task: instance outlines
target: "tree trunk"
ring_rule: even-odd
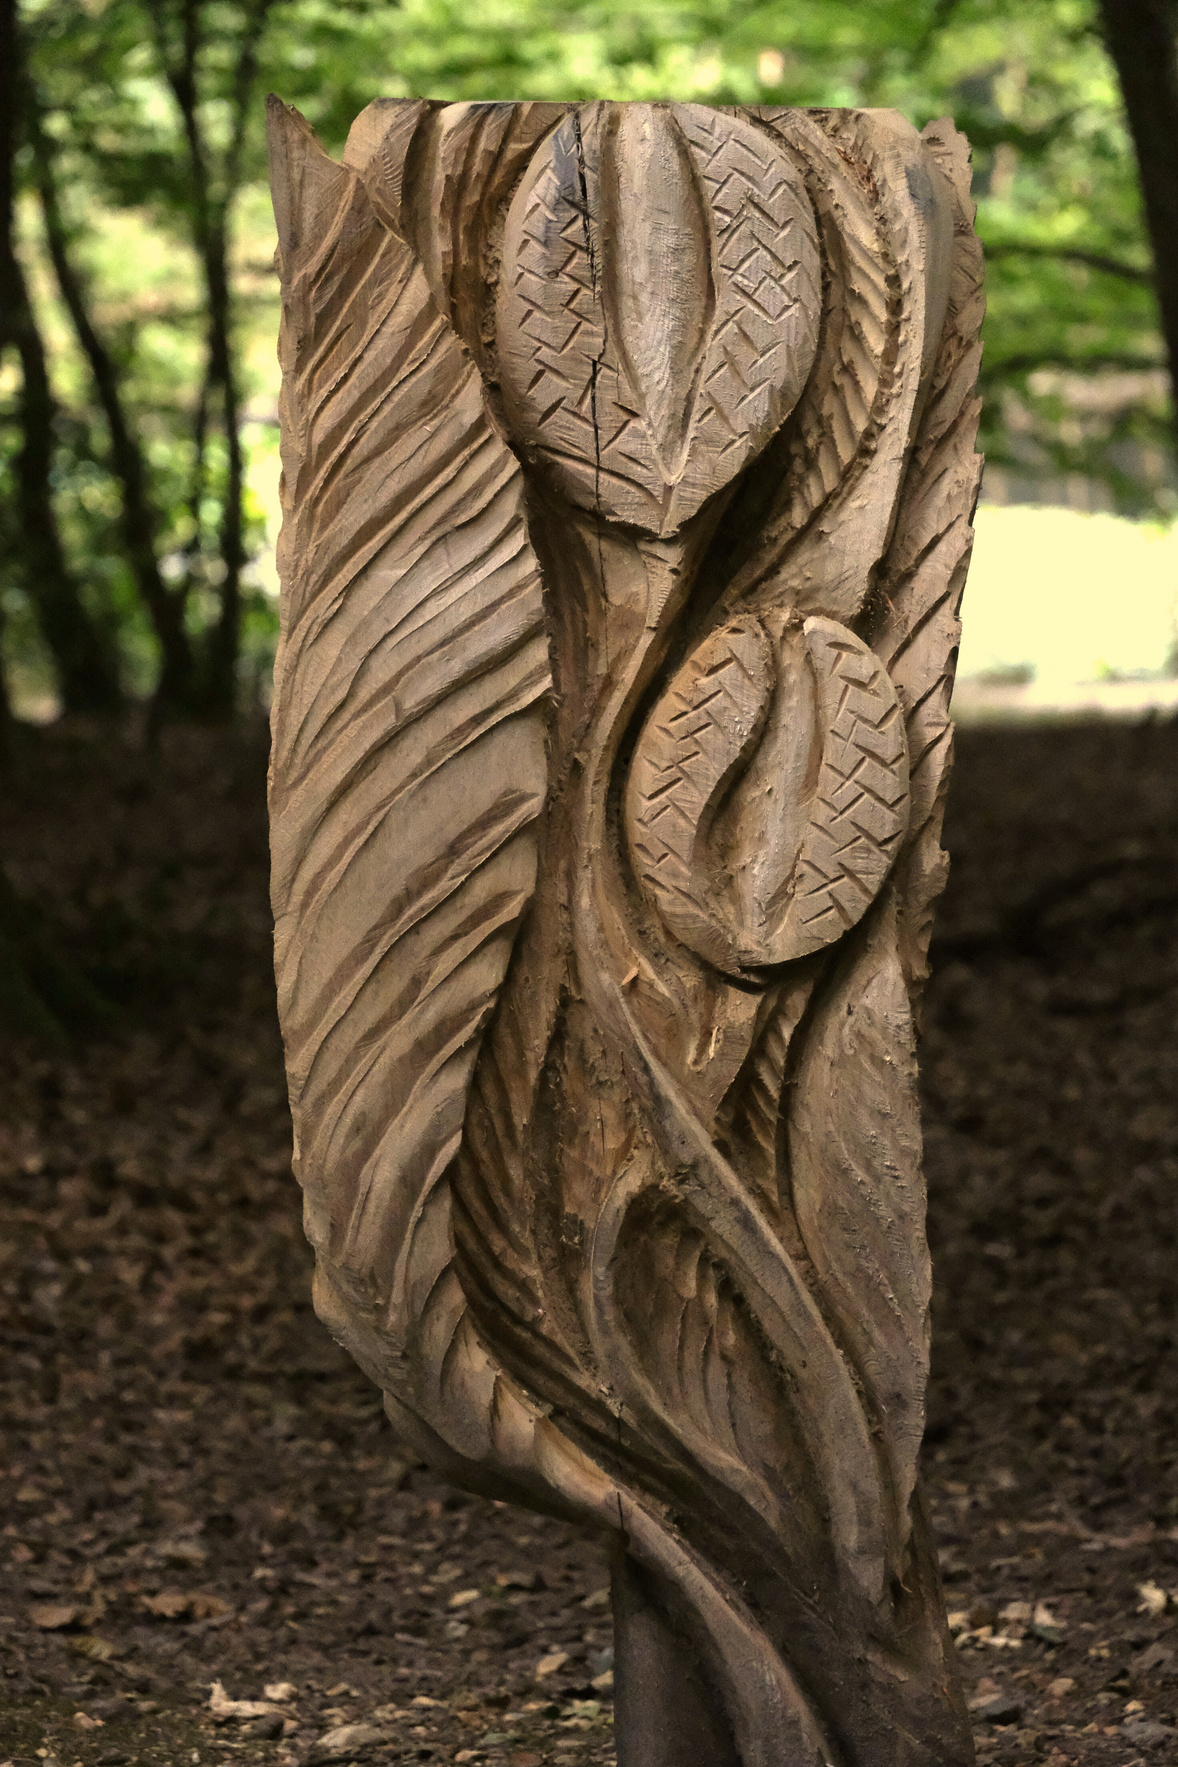
[[[206,710],[216,718],[232,717],[236,701],[236,674],[241,632],[241,579],[246,560],[244,529],[245,460],[240,434],[240,394],[234,338],[233,300],[228,258],[230,216],[240,182],[242,152],[256,83],[258,46],[272,0],[254,0],[248,5],[234,70],[231,135],[219,168],[202,127],[199,108],[199,64],[202,45],[202,0],[180,0],[181,52],[178,62],[171,58],[161,15],[156,16],[157,37],[168,80],[181,115],[188,151],[193,194],[193,233],[204,276],[208,309],[206,376],[197,420],[194,485],[199,488],[205,476],[206,424],[211,394],[219,393],[226,457],[219,542],[222,576],[219,588],[219,617],[207,641],[203,694]]]
[[[1105,44],[1117,70],[1130,129],[1136,152],[1146,219],[1152,247],[1158,304],[1171,375],[1173,421],[1178,438],[1178,11],[1173,0],[1099,0]]]
[[[283,294],[282,651],[275,692],[270,790],[278,994],[319,1312],[384,1389],[393,1424],[450,1479],[588,1521],[611,1535],[620,1767],[967,1767],[974,1755],[919,1487],[930,1297],[913,1021],[945,859],[938,840],[951,746],[948,704],[980,463],[974,452],[982,286],[965,143],[945,121],[919,134],[894,113],[633,104],[440,106],[388,100],[358,118],[338,166],[295,114],[273,100],[271,156]]]
[[[46,228],[46,236],[59,288],[90,369],[108,427],[110,442],[110,466],[122,490],[122,537],[135,583],[160,645],[161,669],[154,699],[162,715],[194,709],[194,654],[185,626],[184,593],[169,591],[161,576],[155,547],[160,522],[151,500],[146,462],[123,405],[118,367],[92,320],[82,278],[71,258],[68,234],[61,209],[52,156],[52,148],[32,107],[36,100],[30,97],[30,116],[37,182]]]
[[[17,409],[22,441],[14,462],[24,581],[54,666],[63,706],[73,712],[111,713],[120,707],[117,655],[109,636],[85,608],[65,555],[54,507],[52,487],[56,413],[44,345],[36,321],[16,247],[14,170],[21,118],[26,114],[23,59],[15,0],[0,0],[0,343],[12,343],[19,356],[23,380]]]
[[[208,230],[202,249],[209,308],[208,344],[211,381],[220,389],[222,421],[226,447],[226,469],[219,540],[223,575],[219,589],[220,615],[209,637],[207,664],[207,705],[213,717],[232,718],[236,703],[236,669],[240,646],[241,618],[241,575],[245,562],[243,519],[244,460],[240,434],[240,404],[232,336],[232,301],[227,263],[226,216],[220,213]]]

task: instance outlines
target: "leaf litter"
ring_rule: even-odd
[[[0,1291],[4,1330],[0,1638],[5,1747],[45,1762],[180,1764],[275,1762],[429,1760],[523,1767],[559,1760],[610,1762],[611,1642],[604,1549],[589,1533],[457,1493],[398,1451],[374,1391],[313,1318],[269,968],[262,732],[166,731],[157,756],[61,727],[23,742],[0,812],[7,864],[118,1015],[64,1052],[10,1046],[0,1058]],[[1178,732],[1155,728],[963,732],[949,826],[955,862],[924,1012],[925,1124],[937,1290],[926,1480],[954,1634],[982,1761],[1000,1767],[1122,1767],[1173,1753],[1178,1686],[1174,1596],[1178,1583],[1178,1436],[1173,1393],[1178,1047],[1173,1025],[1178,949]]]

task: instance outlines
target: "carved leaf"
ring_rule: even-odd
[[[404,211],[406,165],[415,136],[430,116],[432,106],[425,99],[377,99],[356,117],[350,129],[343,155],[343,164],[355,171],[364,183],[376,215],[404,240],[409,238],[409,217]]]
[[[730,573],[724,597],[732,608],[787,605],[851,624],[860,610],[889,537],[924,379],[932,362],[944,317],[943,270],[948,261],[952,222],[945,183],[912,127],[890,112],[802,112],[761,109],[760,118],[807,162],[828,268],[821,344],[815,368],[790,424],[767,456],[744,527],[749,537]]]
[[[437,308],[409,248],[377,220],[360,178],[326,158],[298,119],[281,107],[271,116],[284,297],[284,424],[283,637],[276,682],[271,802],[279,1002],[310,1236],[358,1295],[414,1306],[422,1299],[410,1264],[419,1223],[431,1270],[449,1255],[443,1216],[440,1241],[427,1205],[459,1143],[471,1069],[535,880],[536,833],[547,784],[541,700],[550,685],[539,576],[524,524],[520,468],[486,421],[478,375]]]
[[[949,708],[960,627],[958,613],[973,541],[972,514],[980,483],[982,460],[973,450],[981,404],[974,395],[981,353],[980,330],[984,309],[982,252],[973,230],[968,143],[947,120],[928,124],[923,137],[952,189],[955,234],[952,277],[944,335],[914,447],[896,530],[879,576],[884,616],[872,641],[895,684],[905,709],[911,768],[911,827],[899,868],[901,954],[909,987],[917,991],[926,974],[933,906],[944,885],[948,862],[939,842],[953,744]]]
[[[800,174],[784,149],[745,121],[697,106],[593,105],[565,120],[536,155],[508,213],[498,311],[499,365],[508,417],[524,446],[551,470],[565,495],[585,507],[657,534],[672,534],[760,451],[797,400],[816,347],[819,271],[814,223]]]
[[[894,904],[888,901],[853,950],[810,1023],[792,1094],[788,1131],[792,1202],[802,1239],[821,1284],[828,1317],[864,1384],[890,1467],[895,1506],[894,1552],[905,1541],[924,1419],[931,1270],[924,1227],[925,1204],[915,1058],[910,1005],[897,953]]]
[[[628,1331],[631,1353],[680,1431],[691,1431],[700,1465],[718,1468],[725,1486],[771,1520],[776,1535],[786,1537],[800,1580],[832,1570],[827,1523],[815,1498],[819,1481],[790,1385],[766,1354],[763,1337],[731,1275],[702,1232],[665,1198],[653,1193],[632,1210],[614,1253],[617,1300]]]
[[[762,734],[775,671],[769,641],[756,621],[726,626],[713,633],[685,664],[647,722],[636,749],[627,794],[628,831],[634,867],[666,925],[688,946],[722,969],[781,963],[823,948],[856,924],[877,894],[898,850],[907,821],[908,776],[903,717],[886,670],[861,641],[836,622],[811,616],[803,629],[816,684],[820,759],[798,819],[781,797],[807,789],[797,770],[774,765],[777,734],[811,713],[805,701],[782,707],[767,757],[759,757],[760,773],[774,775],[781,790],[771,799],[760,784],[747,798],[734,779]],[[733,799],[725,814],[728,848],[745,856],[744,918],[738,920],[732,891],[725,892],[727,857],[708,842],[718,809],[730,786]],[[782,829],[796,823],[801,836],[794,852],[774,866],[773,849]]]

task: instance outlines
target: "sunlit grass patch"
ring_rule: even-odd
[[[1030,712],[1097,709],[1130,713],[1178,703],[1178,529],[1113,516],[1026,505],[982,506],[977,513],[975,548],[965,597],[955,710],[960,717],[987,711]]]

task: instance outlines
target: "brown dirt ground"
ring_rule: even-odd
[[[10,1046],[0,1057],[0,1382],[0,1765],[315,1762],[317,1737],[348,1723],[371,1723],[376,1739],[345,1746],[337,1761],[434,1760],[520,1767],[611,1761],[605,1555],[596,1539],[545,1519],[463,1497],[399,1458],[376,1396],[312,1318],[269,969],[263,800],[264,736],[173,732],[152,760],[106,733],[58,730],[26,739],[0,801],[0,849],[21,892],[48,908],[62,945],[116,1006],[114,1020],[63,1050]],[[1178,1155],[1178,727],[968,731],[962,739],[949,830],[955,870],[940,924],[922,1048],[937,1297],[927,1476],[968,1695],[1003,1699],[1004,1724],[977,1719],[983,1761],[1109,1767],[1178,1760],[1178,1448],[1173,1371]],[[261,1699],[267,1683],[293,1684],[271,1717],[215,1725],[207,1704],[214,1679],[234,1698]]]

